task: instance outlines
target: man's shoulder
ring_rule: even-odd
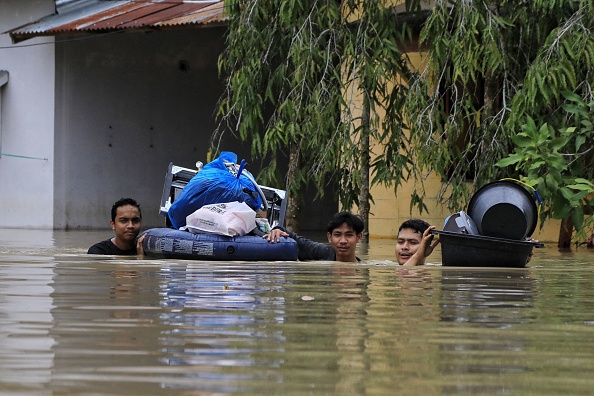
[[[87,253],[90,254],[113,254],[112,251],[118,248],[111,242],[111,238],[106,240],[99,242],[96,243],[89,248]]]
[[[92,254],[113,255],[132,255],[136,254],[135,249],[127,250],[123,250],[119,248],[112,242],[111,239],[112,238],[99,242],[95,244],[89,248],[87,254]]]

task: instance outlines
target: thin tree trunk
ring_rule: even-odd
[[[286,189],[289,194],[285,221],[286,219],[285,226],[289,229],[298,234],[300,230],[300,208],[302,199],[300,194],[291,192],[290,189]],[[295,179],[295,175],[300,164],[300,161],[298,145],[292,144],[290,148],[288,169],[287,176],[287,185],[290,186]]]
[[[570,215],[562,220],[560,227],[559,237],[558,242],[558,248],[563,249],[569,249],[571,246],[572,233],[574,227],[572,217]]]
[[[370,201],[369,203],[370,187],[369,173],[370,163],[370,135],[369,131],[370,121],[370,105],[368,96],[364,95],[363,105],[362,122],[360,137],[360,147],[361,157],[360,170],[361,186],[359,194],[359,215],[363,218],[364,226],[363,236],[361,242],[365,243],[369,243],[369,223]]]
[[[496,92],[497,87],[499,82],[489,73],[487,73],[484,79],[484,87],[483,104],[482,117],[481,121],[486,132],[486,129],[494,113],[494,104]]]

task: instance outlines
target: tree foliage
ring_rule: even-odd
[[[219,60],[219,67],[227,77],[227,91],[220,108],[223,121],[219,134],[229,130],[239,133],[241,139],[252,141],[252,154],[257,157],[268,156],[269,162],[260,177],[265,183],[276,182],[281,178],[277,168],[278,157],[274,152],[284,152],[287,157],[292,146],[300,153],[318,152],[322,149],[322,160],[333,154],[323,149],[332,138],[332,134],[340,134],[343,126],[336,122],[340,115],[339,110],[343,103],[341,95],[334,94],[340,87],[340,75],[335,54],[340,41],[337,32],[332,28],[340,18],[339,3],[333,2],[274,1],[230,1],[226,3],[231,20],[227,40],[228,49]],[[299,167],[289,185],[292,193],[299,192],[294,186],[300,186],[307,178],[310,169]]]
[[[567,115],[567,123],[577,126],[556,129],[546,123],[538,127],[532,118],[528,116],[527,123],[522,126],[522,131],[512,138],[515,144],[515,152],[496,163],[503,168],[512,165],[523,175],[523,180],[533,186],[544,198],[545,210],[541,212],[541,220],[551,217],[559,219],[570,218],[577,231],[583,237],[587,236],[583,229],[593,230],[594,224],[593,210],[594,206],[594,145],[594,101],[587,103],[574,93],[563,92],[566,102],[563,107]]]
[[[228,50],[221,56],[219,64],[226,81],[227,90],[220,107],[221,125],[218,134],[228,131],[237,132],[243,140],[251,140],[253,156],[269,159],[259,178],[265,183],[278,184],[282,176],[278,171],[279,156],[289,157],[289,153],[295,153],[300,164],[285,182],[292,197],[298,197],[306,181],[314,182],[323,195],[328,180],[337,180],[340,188],[336,190],[343,209],[373,198],[368,193],[359,198],[361,190],[369,191],[367,179],[371,172],[374,176],[373,183],[401,180],[406,174],[409,161],[394,147],[403,146],[403,122],[399,110],[405,94],[404,87],[393,83],[397,76],[407,72],[405,57],[397,46],[408,32],[396,23],[394,14],[389,6],[378,0],[248,0],[226,2],[231,20],[227,40]],[[399,141],[374,157],[367,147],[369,141],[384,143],[387,139]]]
[[[406,0],[406,11],[396,15],[390,1],[366,0],[226,0],[231,22],[227,39],[228,49],[220,59],[221,72],[226,76],[226,93],[220,105],[221,132],[237,132],[244,140],[251,140],[254,155],[268,159],[268,166],[259,177],[266,183],[278,183],[281,177],[277,166],[280,154],[300,161],[286,181],[289,190],[295,197],[307,181],[314,181],[322,192],[328,179],[340,180],[340,199],[343,209],[372,199],[367,187],[380,183],[396,186],[409,178],[416,181],[410,204],[424,209],[424,177],[434,171],[443,179],[438,199],[454,211],[464,208],[471,193],[486,183],[504,177],[518,177],[547,193],[544,217],[574,216],[577,220],[591,202],[593,136],[590,130],[594,76],[594,0],[435,0],[419,33],[420,47],[411,49],[413,34],[406,17],[417,14],[420,0]],[[412,64],[403,48],[408,47],[411,52],[419,51],[425,56],[421,66]]]
[[[577,151],[551,151],[534,145],[549,144],[558,150],[559,140],[543,140],[546,133],[563,130],[561,135],[551,135],[550,139],[566,139],[565,149],[580,141],[582,147],[592,147],[594,140],[591,134],[574,135],[576,130],[565,127],[580,122],[562,92],[573,92],[574,106],[576,97],[591,101],[594,78],[594,3],[590,0],[541,0],[525,1],[487,0],[478,2],[458,0],[454,1],[437,1],[421,33],[421,40],[428,46],[426,66],[415,76],[405,108],[410,118],[413,153],[425,169],[438,172],[443,180],[441,198],[452,208],[462,208],[473,189],[468,189],[466,182],[470,181],[475,189],[492,180],[509,176],[530,178],[532,184],[544,189],[541,180],[556,180],[566,196],[576,181],[560,178],[559,173],[566,174],[571,170],[578,179],[591,180],[591,156],[575,157]],[[544,166],[520,174],[528,169],[520,166],[515,169],[493,166],[500,160],[518,149],[515,159],[520,162],[519,155],[525,155]],[[553,205],[562,206],[568,203],[553,192],[551,183],[549,206],[543,213],[547,216],[561,215],[568,212],[554,209]],[[547,126],[536,128],[534,123]]]

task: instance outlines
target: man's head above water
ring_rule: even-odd
[[[356,256],[356,249],[357,243],[361,240],[364,227],[363,221],[360,217],[349,212],[339,212],[332,217],[327,226],[327,235],[328,241],[332,246],[336,254],[336,261],[352,262],[357,261]]]
[[[424,221],[419,219],[409,219],[401,224],[398,231],[397,241],[395,249],[396,259],[399,265],[423,265],[427,256],[432,252],[439,242],[439,240],[433,241],[433,236],[430,232],[435,228]]]

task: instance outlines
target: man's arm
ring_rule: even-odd
[[[146,236],[146,234],[143,234],[138,238],[136,247],[137,253],[138,256],[143,257],[144,255],[143,245],[143,241]]]
[[[336,257],[335,253],[331,246],[324,243],[317,242],[310,240],[284,228],[285,227],[276,226],[271,232],[263,237],[271,242],[275,242],[280,241],[280,237],[289,237],[293,239],[297,242],[299,250],[298,258],[300,261],[315,260],[325,260],[334,261]]]

